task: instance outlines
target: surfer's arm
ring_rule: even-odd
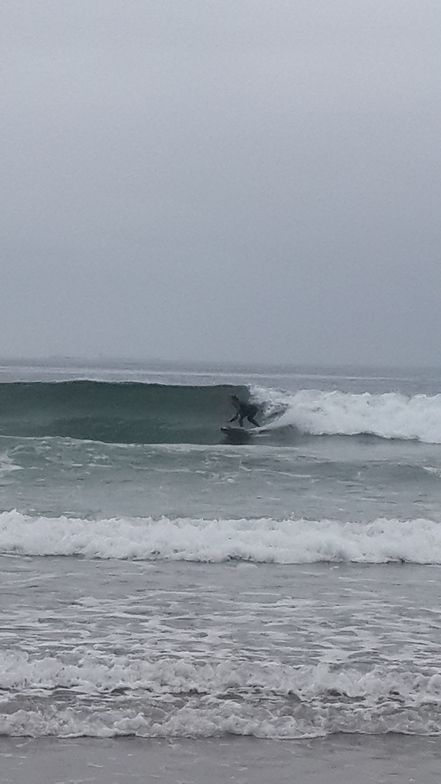
[[[234,417],[230,419],[229,422],[233,422],[234,421],[239,417],[239,412],[238,412],[233,416]]]

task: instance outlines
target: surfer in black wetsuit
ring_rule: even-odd
[[[253,424],[254,426],[259,427],[258,423],[254,418],[259,408],[256,405],[244,402],[239,399],[236,395],[232,395],[230,398],[233,405],[237,410],[237,412],[233,418],[228,421],[232,422],[239,418],[239,423],[240,427],[243,427],[243,421],[245,418]]]

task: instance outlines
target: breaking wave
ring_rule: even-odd
[[[215,444],[222,440],[220,429],[233,414],[229,399],[233,393],[245,400],[251,398],[260,405],[259,418],[264,430],[253,434],[253,443],[294,443],[300,436],[352,436],[364,434],[387,439],[417,440],[434,444],[441,443],[441,395],[428,396],[422,394],[409,397],[400,393],[374,394],[370,393],[356,394],[333,391],[303,390],[293,393],[264,388],[228,385],[197,386],[78,380],[52,383],[42,382],[0,384],[0,436],[41,437],[56,436],[113,443],[164,443]]]
[[[441,730],[441,677],[438,672],[391,671],[378,665],[363,671],[354,666],[339,672],[324,663],[294,667],[276,662],[241,662],[237,660],[200,662],[164,656],[160,660],[90,651],[82,655],[76,652],[69,663],[62,654],[36,658],[21,652],[0,652],[0,688],[3,694],[3,710],[0,720],[1,735],[72,737],[76,736],[113,737],[131,735],[141,737],[217,737],[228,734],[281,739],[321,737],[340,732],[379,734],[395,732],[413,735],[439,734]]]
[[[271,427],[275,429],[294,429],[304,434],[319,436],[336,436],[371,435],[386,439],[414,440],[434,444],[441,443],[441,394],[430,396],[421,394],[411,397],[398,393],[373,394],[366,392],[362,394],[344,393],[340,391],[327,392],[315,390],[303,390],[296,393],[286,393],[268,389],[256,388],[253,392],[255,396],[265,406],[267,415],[272,421]]]
[[[0,513],[0,553],[30,556],[77,556],[92,559],[123,559],[181,561],[217,563],[233,560],[260,563],[298,564],[325,562],[383,563],[396,562],[423,564],[441,564],[441,524],[425,519],[406,520],[390,519],[377,519],[367,524],[326,520],[317,521],[297,520],[276,521],[269,519],[242,520],[223,519],[219,520],[130,518],[120,518],[93,520],[63,517],[56,518],[27,516],[15,511]]]

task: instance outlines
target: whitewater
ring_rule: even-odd
[[[378,563],[401,562],[441,565],[441,525],[430,520],[418,519],[410,521],[378,519],[368,524],[302,520],[278,521],[263,519],[238,520],[138,519],[121,518],[94,520],[67,518],[29,517],[15,511],[0,514],[0,548],[2,553],[32,556],[80,556],[86,558],[182,561],[220,563],[235,560],[253,563],[296,564],[330,562]]]
[[[318,390],[303,390],[294,394],[280,394],[257,388],[254,395],[272,409],[277,418],[271,427],[278,428],[295,428],[301,433],[315,435],[346,435],[369,434],[386,439],[418,440],[427,443],[441,444],[441,395],[418,395],[410,396],[395,392],[380,394],[365,393],[359,394],[343,393],[339,391],[325,392]]]
[[[404,736],[414,739],[414,754],[427,754],[426,740],[441,735],[441,612],[439,605],[441,554],[441,375],[435,371],[351,369],[185,368],[116,364],[103,366],[14,364],[0,368],[0,735],[10,743],[26,738],[40,744],[51,739],[125,739],[204,744],[205,754],[214,754],[212,743],[251,738],[277,763],[281,756],[265,743],[294,742],[304,755],[320,739],[340,743],[341,734],[387,743]],[[256,402],[261,428],[237,442],[220,431],[232,414],[230,394]],[[195,747],[183,745],[182,760]]]

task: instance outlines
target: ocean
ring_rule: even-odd
[[[93,365],[55,362],[37,365],[18,363],[0,366],[0,581],[0,759],[6,782],[116,781],[203,782],[307,782],[438,781],[441,773],[441,371],[408,369],[199,367],[110,362]],[[235,413],[228,397],[233,394],[258,404],[261,429],[250,434],[223,434],[220,429]]]

